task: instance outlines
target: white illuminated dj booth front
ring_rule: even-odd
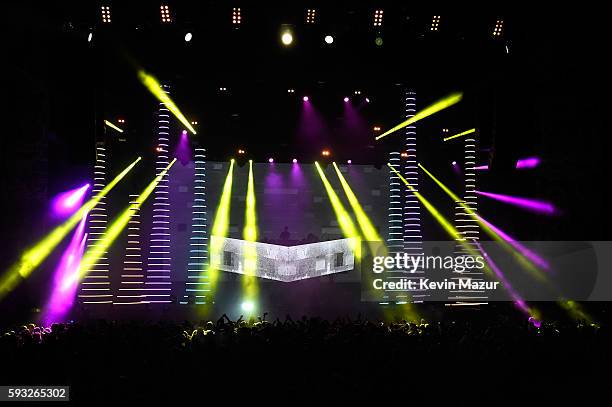
[[[211,253],[211,267],[223,271],[241,274],[245,274],[244,269],[245,247],[250,245],[255,247],[257,255],[257,266],[254,276],[277,281],[289,282],[349,271],[354,268],[354,253],[352,248],[357,243],[351,238],[340,239],[292,246],[285,246],[274,244],[255,242],[249,242],[244,240],[211,236],[211,246],[221,248],[215,253]]]

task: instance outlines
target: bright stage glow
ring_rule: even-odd
[[[452,161],[452,165],[455,166],[457,165],[457,162],[456,161]]]
[[[295,158],[292,160],[293,164],[295,164],[299,161]]]
[[[556,208],[551,203],[543,201],[526,198],[479,191],[476,190],[475,193],[502,202],[517,206],[526,210],[549,215],[553,215],[557,213]]]
[[[270,163],[274,163],[274,159],[273,158],[269,158],[268,161]]]
[[[221,196],[214,218],[211,235],[216,237],[223,238],[227,236],[229,229],[231,197],[233,178],[233,172],[235,160],[233,158],[230,162],[230,166],[224,184]],[[214,239],[210,241],[210,253],[211,258],[220,256],[222,247],[221,244],[220,239]],[[218,278],[219,270],[209,266],[208,271],[208,277],[211,291],[215,289],[217,280]]]
[[[52,204],[53,212],[56,216],[64,217],[73,213],[82,205],[86,192],[90,188],[90,184],[88,183],[80,187],[62,193],[55,197]]]
[[[326,35],[324,39],[325,43],[327,44],[331,44],[335,41],[334,40],[333,36],[329,35]]]
[[[308,102],[309,101],[309,97],[307,96],[305,96],[302,98],[304,102]]]
[[[537,157],[528,157],[530,158],[526,158],[517,160],[516,165],[516,169],[529,169],[537,167],[540,163],[540,159]]]
[[[335,162],[334,161],[333,165],[352,209],[355,214],[362,233],[367,241],[382,241],[376,229],[361,206],[356,196]]]
[[[281,38],[281,42],[286,46],[288,46],[292,44],[293,42],[293,35],[290,30],[286,30],[282,33]]]
[[[349,97],[344,97],[343,101],[344,99],[344,102],[349,102],[350,98],[349,100]]]
[[[380,135],[376,137],[376,141],[396,131],[406,127],[440,111],[445,109],[458,103],[462,100],[463,93],[459,92],[458,93],[454,93],[438,101],[422,110],[418,112],[412,117],[387,131]]]
[[[256,209],[256,200],[254,187],[253,168],[252,160],[249,160],[249,170],[245,214],[245,226],[243,230],[243,239],[245,240],[244,251],[244,264],[243,269],[245,274],[242,276],[243,296],[249,300],[253,300],[257,294],[257,281],[255,276],[257,269],[257,251],[255,245],[258,235]]]
[[[143,70],[138,71],[138,77],[145,86],[160,102],[164,103],[165,107],[188,129],[195,135],[196,131],[180,110],[163,89],[157,79]]]
[[[356,259],[360,259],[361,255],[360,244],[361,238],[350,215],[345,208],[340,199],[329,182],[318,162],[315,161],[316,168],[327,192],[339,225],[345,238],[352,238],[351,242],[353,246],[352,249],[355,255]]]
[[[119,174],[105,187],[102,190],[83,205],[68,219],[54,229],[36,244],[24,252],[19,261],[8,270],[0,279],[0,299],[9,292],[23,279],[28,277],[49,255],[65,237],[81,220],[85,214],[95,207],[102,198],[108,194],[132,169],[141,159],[141,156]]]
[[[352,160],[350,158],[348,161],[347,159],[347,164],[352,164]]]
[[[475,132],[477,130],[474,128],[468,130],[452,136],[446,137],[442,140],[445,141],[446,141],[464,136]]]
[[[158,184],[177,160],[175,157],[165,169],[161,171],[137,198],[117,217],[112,222],[95,246],[92,246],[84,255],[79,268],[79,272],[74,274],[71,278],[64,280],[62,287],[65,289],[76,282],[80,281],[108,250],[113,243],[125,228],[135,212],[139,209],[155,189]]]
[[[91,32],[89,32],[87,39],[88,42],[91,42],[93,38],[93,33]]]
[[[192,33],[188,32],[189,33],[186,33],[184,38],[185,42],[189,42],[191,41],[193,36]]]
[[[119,132],[119,133],[123,133],[123,130],[111,122],[107,120],[104,120],[105,125],[106,125],[111,128]]]
[[[243,301],[241,304],[241,310],[250,314],[252,312],[255,310],[255,305],[253,301]]]

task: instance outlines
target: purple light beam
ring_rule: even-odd
[[[548,202],[536,200],[528,198],[518,197],[493,193],[480,191],[475,191],[477,194],[506,203],[517,206],[529,211],[549,215],[553,215],[557,213],[557,209],[552,204]]]
[[[86,193],[90,186],[91,185],[88,183],[80,187],[58,194],[52,201],[52,210],[55,215],[61,217],[65,217],[71,214],[81,207]]]

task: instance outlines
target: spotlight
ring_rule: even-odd
[[[192,38],[192,33],[188,32],[189,33],[186,33],[184,38],[185,42],[190,42]]]
[[[496,21],[495,27],[492,34],[495,39],[495,37],[499,37],[503,34],[502,33],[504,22],[503,20],[498,18]]]
[[[246,312],[251,312],[254,310],[255,306],[253,302],[251,301],[243,301],[241,305],[241,309]]]
[[[359,90],[355,90],[354,93],[356,95],[361,95],[361,91]]]
[[[287,91],[287,93],[292,94],[296,93],[295,92],[295,89],[291,88],[290,87]]]
[[[457,162],[456,161],[452,161],[452,165],[455,166],[457,165]]]
[[[378,9],[374,11],[373,26],[376,27],[381,27],[382,25],[383,15],[383,11],[382,9]]]
[[[308,96],[304,96],[303,99],[304,103],[305,102],[309,101],[309,97]]]
[[[110,6],[101,6],[101,11],[102,23],[109,24],[107,23],[111,23],[111,17],[110,10]]]
[[[373,129],[376,133],[377,132],[381,131],[381,127],[379,126],[374,126]]]
[[[292,161],[295,165],[298,161],[295,157]]]
[[[350,158],[348,161],[347,159],[347,164],[352,164],[352,160]]]
[[[322,155],[326,157],[330,156],[330,151],[327,149],[325,149],[322,151]]]
[[[380,47],[381,46],[383,45],[383,41],[382,36],[381,38],[380,36],[375,38],[375,44]]]
[[[399,155],[403,158],[408,158],[409,156],[410,155],[406,152],[403,152]]]
[[[116,120],[119,122],[117,123],[124,124],[125,122],[125,120],[120,118],[121,119]]]
[[[433,31],[439,31],[440,17],[438,14],[437,16],[433,16],[431,25],[430,30]]]
[[[241,9],[237,7],[234,7],[232,13],[232,24],[237,28],[241,23]]]
[[[283,32],[281,38],[281,42],[286,46],[288,46],[292,44],[293,42],[293,36],[291,32],[287,30],[288,31]]]
[[[349,102],[349,97],[344,97],[343,101],[344,99],[344,102]]]
[[[274,161],[274,159],[273,158],[269,158],[268,161],[269,163],[273,163]]]
[[[328,44],[332,44],[334,41],[334,39],[332,35],[326,35],[324,39],[325,43]]]
[[[91,31],[88,35],[87,40],[89,42],[91,42],[93,37],[93,33]]]
[[[237,153],[240,155],[242,155],[246,153],[246,151],[242,149],[238,149]]]
[[[164,23],[170,23],[171,21],[171,19],[168,5],[160,5],[161,22]]]
[[[366,103],[370,103],[370,99],[369,98],[365,98]]]
[[[306,24],[315,24],[316,20],[316,9],[307,9],[305,20]]]

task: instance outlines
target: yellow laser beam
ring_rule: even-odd
[[[461,101],[463,97],[463,93],[459,92],[450,95],[438,101],[422,110],[418,112],[412,117],[389,130],[380,135],[375,138],[376,141],[396,131],[401,129],[429,116],[434,114],[455,104]]]
[[[340,199],[329,182],[318,162],[315,161],[316,168],[327,192],[339,225],[345,238],[351,238],[351,245],[356,258],[360,259],[361,255],[360,244],[361,238],[349,214],[346,210]]]
[[[455,135],[444,138],[443,141],[447,141],[453,139],[467,135],[475,132],[477,130],[474,128],[468,130]]]
[[[81,220],[84,215],[96,206],[101,199],[109,193],[132,169],[142,158],[140,156],[119,174],[104,188],[83,205],[69,218],[60,225],[56,227],[36,244],[25,251],[18,262],[11,267],[0,279],[0,299],[5,295],[16,287],[22,279],[26,278],[39,266]]]
[[[142,70],[138,71],[138,77],[145,86],[160,102],[164,103],[165,107],[188,129],[195,135],[196,131],[180,110],[168,95],[162,88],[161,85],[156,78]]]
[[[212,260],[220,257],[222,246],[220,239],[227,236],[229,228],[230,212],[231,196],[233,179],[234,159],[232,159],[230,165],[223,188],[222,193],[213,223],[211,236],[219,238],[210,240],[210,256],[208,270],[208,280],[211,291],[215,289],[219,274],[219,270],[212,265]]]
[[[170,162],[166,168],[159,173],[154,179],[136,199],[132,204],[131,204],[117,217],[113,221],[96,245],[87,250],[82,259],[80,264],[79,271],[74,277],[65,281],[64,286],[69,287],[75,283],[74,279],[81,280],[87,273],[100,259],[118,237],[128,224],[134,213],[138,210],[151,194],[160,181],[166,174],[176,161],[176,158]]]
[[[257,293],[257,283],[255,275],[257,268],[257,253],[255,244],[258,235],[256,213],[256,202],[254,186],[252,160],[249,160],[249,171],[245,214],[245,226],[243,230],[243,237],[245,241],[244,252],[244,265],[243,269],[245,274],[242,279],[243,291],[243,300],[249,301],[253,302]]]
[[[369,241],[382,241],[376,229],[371,222],[369,218],[359,203],[359,201],[335,162],[333,162],[333,165],[353,211],[355,213],[358,223],[365,238]]]
[[[104,120],[104,123],[109,127],[119,132],[119,133],[123,133],[124,131],[120,128],[111,122],[107,120]]]

